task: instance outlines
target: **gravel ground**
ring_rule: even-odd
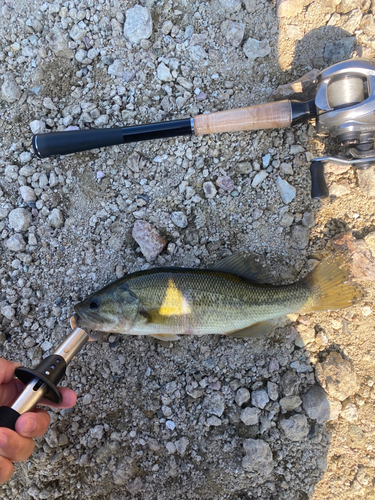
[[[300,97],[313,90],[313,72],[350,57],[375,56],[375,27],[370,0],[285,0],[279,3],[249,0],[177,1],[146,1],[137,6],[127,1],[105,0],[32,1],[0,0],[0,125],[1,355],[33,367],[67,336],[75,302],[127,272],[163,265],[205,267],[236,251],[254,251],[263,256],[276,283],[292,282],[336,246],[347,245],[357,258],[356,274],[368,293],[362,304],[344,311],[291,317],[291,323],[264,340],[235,340],[221,337],[187,338],[171,344],[143,338],[108,335],[86,346],[71,364],[64,383],[78,392],[78,403],[72,410],[52,411],[49,434],[38,440],[31,460],[17,465],[14,477],[0,489],[3,499],[218,499],[243,500],[375,498],[374,336],[373,297],[375,230],[373,169],[365,172],[327,167],[331,197],[321,202],[310,199],[309,160],[320,153],[338,153],[337,145],[331,139],[316,137],[313,122],[291,129],[227,134],[146,142],[39,161],[31,152],[31,133],[72,127],[107,127],[189,117],[207,111],[230,109],[292,95]],[[145,248],[144,237],[156,232],[159,245]],[[310,71],[304,82],[287,86]]]

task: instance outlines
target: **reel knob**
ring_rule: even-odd
[[[311,197],[319,199],[321,198],[325,198],[329,196],[329,191],[325,180],[324,173],[324,163],[317,161],[313,161],[310,167],[311,179]]]

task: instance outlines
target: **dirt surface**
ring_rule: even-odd
[[[113,127],[182,118],[274,100],[278,87],[350,57],[375,57],[375,27],[370,0],[285,0],[281,3],[232,0],[143,2],[153,21],[140,27],[141,40],[131,42],[125,24],[134,3],[114,0],[30,1],[0,0],[0,243],[1,247],[0,355],[33,367],[67,336],[74,304],[125,273],[157,266],[206,267],[237,251],[253,251],[264,257],[275,284],[294,282],[320,260],[345,240],[358,255],[364,274],[360,278],[367,297],[358,305],[342,311],[291,317],[291,322],[264,340],[231,339],[217,336],[186,338],[174,343],[111,334],[87,345],[69,366],[64,384],[76,390],[79,399],[73,410],[51,411],[51,427],[46,436],[37,440],[35,452],[28,461],[16,465],[16,473],[0,490],[3,499],[146,499],[306,500],[375,498],[374,336],[373,287],[371,277],[375,247],[374,185],[370,174],[348,169],[339,174],[333,166],[326,173],[332,197],[321,201],[310,198],[309,162],[317,154],[335,154],[340,150],[335,140],[315,135],[315,121],[288,129],[177,138],[138,143],[41,160],[31,153],[32,130],[63,130],[70,126],[85,128]],[[147,220],[168,243],[157,258],[148,263],[131,233],[136,220]],[[337,400],[316,373],[328,360],[339,361],[337,382],[344,396]],[[277,179],[281,178],[294,195],[288,203],[282,199]],[[322,382],[326,391],[319,403],[309,397]],[[247,407],[257,415],[253,423],[244,422]],[[289,97],[300,97],[297,86]],[[329,415],[322,416],[328,403]]]

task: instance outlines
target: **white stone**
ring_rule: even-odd
[[[85,35],[86,34],[86,30],[80,27],[79,25],[75,24],[69,32],[70,37],[75,41],[81,41]]]
[[[261,171],[257,173],[253,179],[252,183],[252,187],[256,187],[260,184],[268,177],[268,173],[264,170],[261,170]]]
[[[269,166],[271,158],[271,156],[268,152],[262,159],[263,167],[266,168]]]
[[[269,401],[269,398],[267,392],[263,389],[258,389],[260,390],[253,391],[251,395],[251,401],[253,405],[261,409],[265,409],[264,408]]]
[[[173,431],[174,430],[176,426],[174,422],[171,420],[167,420],[166,422],[166,426],[168,429]]]
[[[248,389],[244,388],[239,388],[236,393],[235,400],[236,403],[240,406],[241,406],[246,402],[250,400],[250,393]]]
[[[219,0],[223,8],[229,12],[238,12],[240,9],[241,11],[242,4],[241,0]]]
[[[178,453],[182,456],[184,455],[187,448],[189,444],[189,440],[186,437],[182,437],[174,443],[175,445],[175,447]]]
[[[183,228],[187,227],[188,223],[186,215],[182,212],[172,212],[171,217],[172,222],[177,226],[181,228]]]
[[[40,120],[33,120],[29,125],[31,130],[34,135],[38,134],[42,134],[46,132],[46,125],[44,121]]]
[[[112,76],[114,76],[120,78],[123,76],[125,69],[123,62],[119,59],[116,59],[108,68],[108,74]]]
[[[7,319],[12,320],[15,315],[15,311],[11,306],[7,305],[1,308],[1,314],[7,318]]]
[[[259,423],[260,409],[252,407],[247,407],[241,411],[240,417],[242,422],[246,425],[256,425]]]
[[[209,181],[204,183],[203,184],[203,188],[205,195],[206,198],[211,199],[215,197],[217,193],[217,191],[214,185],[211,181]]]
[[[21,208],[16,208],[10,212],[9,217],[9,226],[17,232],[21,232],[26,230],[29,228],[32,219],[31,214],[27,209]]]
[[[19,155],[19,159],[20,163],[24,165],[25,164],[31,161],[32,157],[32,154],[29,152],[23,152]]]
[[[11,251],[17,252],[20,251],[24,250],[26,248],[26,244],[21,234],[15,234],[10,237],[6,242],[6,247]]]
[[[80,49],[76,52],[75,57],[75,58],[78,62],[83,63],[83,62],[87,57],[87,51],[83,49]]]
[[[281,198],[284,203],[288,204],[295,198],[296,194],[296,188],[288,183],[288,182],[284,180],[279,176],[278,176],[276,180],[276,185],[279,191]]]
[[[22,199],[26,202],[24,203],[28,203],[36,201],[36,196],[33,188],[32,188],[28,186],[21,186],[20,188],[20,192]]]
[[[245,43],[243,47],[244,52],[246,56],[250,59],[262,58],[270,54],[271,50],[268,40],[259,41],[255,39],[249,38]]]
[[[157,70],[157,74],[158,78],[162,81],[172,81],[172,76],[170,71],[168,67],[162,62],[161,62],[158,67]]]
[[[7,74],[5,75],[4,76],[4,81],[1,87],[2,95],[5,100],[9,103],[13,103],[19,99],[21,95],[21,91],[13,75],[11,74]]]
[[[55,208],[51,211],[51,212],[48,217],[48,221],[51,226],[55,228],[60,228],[63,226],[64,222],[64,218],[62,213],[59,209]]]
[[[150,38],[152,31],[153,26],[151,14],[147,7],[143,7],[139,5],[136,5],[132,8],[127,10],[126,15],[126,21],[124,27],[124,35],[131,43],[138,44],[142,40]]]

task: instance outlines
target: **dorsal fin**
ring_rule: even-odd
[[[270,283],[271,279],[266,267],[264,265],[264,257],[255,253],[246,254],[242,253],[236,253],[225,258],[211,267],[212,269],[237,275],[257,283]]]

